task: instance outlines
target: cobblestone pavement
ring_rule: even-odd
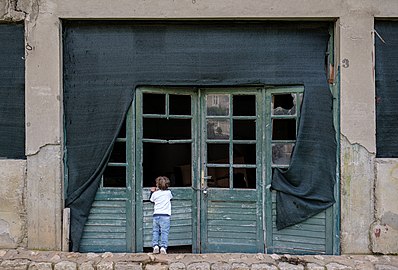
[[[78,253],[39,251],[21,249],[15,250],[0,250],[0,270],[247,270],[338,270],[345,269],[398,270],[398,256],[352,255],[335,256],[317,255],[308,255],[304,256],[267,254],[184,254],[155,255],[148,253],[131,254],[131,253]]]

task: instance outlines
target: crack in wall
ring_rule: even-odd
[[[22,11],[18,9],[18,0],[10,0],[5,2],[5,13],[1,19],[6,20],[4,21],[16,22],[25,20],[27,13]]]
[[[26,156],[29,157],[35,156],[44,148],[50,146],[61,146],[61,144],[59,143],[47,143],[45,144],[40,146],[35,152],[31,153],[27,153]]]
[[[28,14],[29,13],[25,11],[18,7],[19,0],[14,0],[16,1],[11,0],[11,2],[15,2],[13,3],[14,5],[14,10],[17,12],[21,12],[25,14],[25,18]]]
[[[40,7],[40,0],[7,0],[4,5],[4,9],[5,13],[0,16],[0,20],[12,22],[29,21],[36,23],[37,18],[39,13]]]

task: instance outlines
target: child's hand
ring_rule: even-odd
[[[154,192],[158,189],[155,187],[151,187],[150,191],[153,192]]]

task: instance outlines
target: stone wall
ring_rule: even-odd
[[[5,248],[16,248],[22,246],[26,246],[27,242],[26,211],[26,161],[22,160],[21,161],[15,160],[0,160],[0,247]]]
[[[324,256],[320,255],[310,256],[305,256],[250,254],[178,254],[156,255],[150,253],[146,254],[114,254],[109,252],[100,254],[90,253],[84,254],[78,253],[44,252],[32,251],[19,249],[17,250],[0,250],[0,270],[116,270],[227,270],[317,270],[358,269],[373,269],[377,270],[388,269],[397,269],[398,265],[398,257],[388,256],[357,255],[355,256]]]

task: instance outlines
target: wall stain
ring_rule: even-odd
[[[398,230],[398,214],[394,213],[390,211],[389,211],[385,213],[384,213],[381,219],[381,224],[387,225],[392,228],[396,230]]]

